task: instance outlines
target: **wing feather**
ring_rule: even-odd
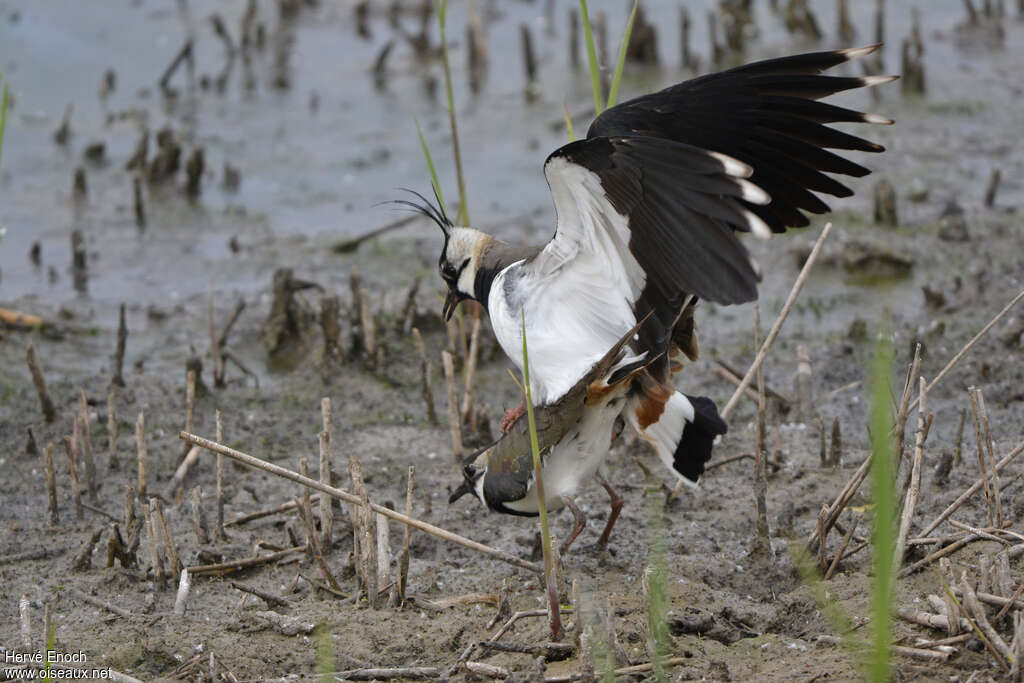
[[[679,307],[688,294],[724,305],[755,299],[759,275],[736,231],[752,231],[761,236],[808,224],[806,213],[822,214],[830,210],[819,194],[847,198],[853,191],[830,174],[863,177],[870,170],[830,150],[882,152],[883,146],[825,125],[840,122],[893,123],[889,119],[817,101],[835,93],[885,82],[892,78],[821,75],[827,69],[876,50],[872,47],[813,53],[763,61],[696,78],[610,108],[592,121],[587,138],[562,146],[544,164],[558,217],[555,236],[545,249],[522,266],[534,277],[565,276],[585,300],[593,272],[609,272],[636,315],[655,313],[640,330],[641,350],[665,353],[650,343],[668,344]],[[578,315],[598,315],[593,306]]]

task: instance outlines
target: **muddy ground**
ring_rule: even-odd
[[[396,197],[396,187],[427,188],[427,176],[411,119],[419,114],[450,195],[454,195],[438,60],[416,57],[410,41],[398,37],[379,87],[369,69],[394,34],[382,3],[372,3],[369,38],[359,38],[350,5],[323,2],[283,18],[276,3],[258,2],[251,46],[229,66],[204,5],[141,1],[89,12],[83,4],[0,2],[0,66],[13,94],[0,175],[0,306],[42,316],[41,330],[0,329],[0,647],[22,647],[18,599],[28,595],[33,650],[42,647],[44,606],[52,610],[58,651],[85,651],[89,666],[108,667],[145,681],[201,677],[211,666],[242,679],[311,679],[325,669],[454,665],[467,646],[492,634],[493,603],[443,604],[446,599],[507,589],[513,611],[542,606],[537,576],[418,532],[413,534],[406,608],[374,608],[310,587],[320,569],[303,556],[218,579],[195,577],[184,617],[173,615],[174,589],[155,590],[145,533],[135,567],[104,567],[111,521],[93,510],[76,519],[63,443],[85,390],[100,487],[94,506],[121,519],[125,485],[135,485],[135,416],[145,412],[149,491],[164,494],[167,520],[185,566],[251,556],[256,542],[289,547],[288,526],[304,538],[294,512],[229,527],[229,540],[198,544],[186,492],[200,485],[207,520],[214,516],[215,459],[204,452],[185,480],[185,499],[166,489],[183,453],[186,363],[195,350],[204,365],[193,430],[212,438],[215,410],[222,411],[227,444],[294,470],[305,456],[316,470],[321,397],[332,397],[336,467],[360,459],[371,499],[404,507],[407,467],[417,467],[413,516],[525,558],[534,550],[535,521],[486,513],[472,499],[446,504],[458,477],[447,426],[440,352],[449,342],[441,322],[436,229],[420,221],[339,255],[332,246],[401,216],[373,204]],[[964,28],[961,2],[921,2],[928,92],[920,97],[886,85],[877,101],[860,92],[838,101],[894,117],[897,126],[860,131],[887,145],[887,153],[863,159],[876,173],[852,183],[858,196],[833,203],[835,231],[765,365],[766,385],[792,399],[797,346],[810,350],[816,413],[830,434],[834,417],[842,427],[840,467],[821,466],[818,420],[800,424],[792,411],[772,417],[767,503],[774,559],[750,554],[756,530],[750,459],[711,469],[700,488],[666,506],[657,459],[628,437],[615,445],[605,470],[626,501],[608,552],[588,551],[607,515],[607,496],[596,484],[581,492],[579,503],[592,521],[563,566],[589,606],[611,605],[624,666],[650,661],[642,583],[654,532],[664,529],[669,575],[670,654],[683,660],[669,672],[677,680],[857,680],[861,672],[795,570],[790,549],[813,531],[821,504],[831,502],[866,455],[866,406],[864,380],[876,338],[890,333],[896,343],[893,391],[898,399],[914,341],[924,346],[921,374],[929,379],[1024,286],[1024,236],[1019,66],[1024,58],[1024,26],[1014,17]],[[553,218],[539,162],[566,137],[556,125],[564,107],[586,113],[588,80],[565,64],[566,9],[558,8],[549,34],[542,3],[481,3],[489,39],[490,71],[478,95],[465,88],[464,8],[453,5],[450,31],[473,223],[513,241],[547,239]],[[954,450],[969,385],[983,388],[998,458],[1021,441],[1024,421],[1024,308],[1017,307],[997,324],[927,397],[934,416],[912,536],[979,476],[969,412],[958,462],[945,482],[936,477],[936,464]],[[275,268],[320,286],[299,293],[299,309],[314,316],[324,295],[341,297],[344,364],[327,364],[315,324],[283,358],[270,359],[264,341]],[[753,360],[752,307],[708,307],[698,313],[702,357],[679,378],[680,386],[725,404],[734,388],[714,372],[716,358],[741,371]],[[146,226],[133,218],[131,157],[143,118],[152,133],[169,125],[185,160],[197,146],[206,150],[199,197],[187,196],[184,168],[161,182],[142,182]],[[752,249],[764,271],[762,326],[772,323],[823,220]],[[227,465],[226,519],[292,501],[300,487],[259,471]],[[901,680],[1000,680],[1000,669],[975,639],[941,662],[896,658]],[[626,95],[683,79],[675,3],[651,3],[663,67],[627,67]],[[748,57],[837,45],[833,3],[811,3],[827,36],[818,42],[787,35],[766,2],[755,2],[761,35],[748,46]],[[476,393],[489,428],[520,398],[485,323]],[[867,548],[842,561],[827,589],[857,627],[870,615],[871,551]],[[368,292],[386,362],[375,369],[351,343],[349,280],[357,268]],[[226,388],[212,388],[208,306],[211,289],[218,331],[239,299],[246,303],[227,346],[255,376],[228,365]],[[401,315],[415,277],[414,322],[424,334],[439,425],[431,425],[420,392],[420,363]],[[120,302],[127,314],[126,387],[113,389],[117,436],[110,460],[106,408]],[[339,508],[327,562],[345,594],[353,592],[349,515]],[[714,456],[719,461],[753,451],[754,403],[744,400]],[[272,607],[230,587],[232,578],[284,599],[274,610],[320,629],[286,636],[257,614]],[[520,21],[532,26],[541,66],[536,99],[524,98],[518,47]],[[899,72],[899,41],[909,33],[910,3],[889,3],[885,72]],[[928,569],[899,581],[895,605],[930,609],[924,598],[942,588]],[[54,444],[60,523],[48,524],[42,455],[27,452],[29,429],[40,451]],[[46,424],[24,360],[30,342],[41,362],[58,417]],[[881,177],[896,187],[899,227],[874,224],[871,191]],[[1024,508],[1017,463],[1002,473],[1002,513],[1017,531]],[[953,570],[975,576],[983,555],[995,556],[1001,545],[986,540],[951,555]],[[163,93],[157,82],[191,30],[195,38],[193,75],[184,64]],[[524,676],[540,674],[530,654],[473,655]],[[543,619],[520,621],[503,641],[533,645],[547,640]],[[985,497],[979,493],[953,516],[961,523],[986,525]],[[246,2],[217,4],[236,45]],[[73,271],[69,236],[77,228],[85,237],[87,272]],[[944,634],[896,621],[899,645]],[[851,8],[863,44],[873,35],[870,3]],[[71,567],[84,544],[99,529],[104,533],[87,569]],[[576,654],[545,666],[548,677],[578,671]],[[871,521],[870,486],[864,486],[850,507]],[[68,102],[74,103],[67,143],[53,142]],[[612,37],[626,20],[618,2],[606,6]],[[1003,176],[992,207],[983,202],[991,171]],[[81,592],[129,612],[123,617],[80,600]],[[565,537],[571,521],[564,511],[552,517],[555,537]],[[88,197],[76,197],[71,176],[83,167]],[[706,32],[693,35],[694,53],[709,54]],[[97,98],[107,68],[115,70],[114,88]],[[106,144],[101,158],[83,154],[97,140]],[[406,32],[417,33],[412,11],[401,15]],[[233,188],[225,164],[240,170],[241,184]],[[400,548],[401,526],[391,524],[392,549]]]

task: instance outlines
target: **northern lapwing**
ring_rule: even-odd
[[[586,136],[552,152],[543,166],[558,216],[554,237],[540,249],[513,246],[472,228],[454,226],[437,206],[415,205],[440,225],[445,237],[438,268],[449,290],[443,309],[446,320],[460,301],[473,298],[487,309],[496,338],[510,359],[521,368],[522,316],[529,341],[532,397],[540,404],[554,404],[574,387],[625,331],[650,314],[629,346],[635,354],[648,353],[655,360],[634,378],[620,414],[684,482],[696,484],[710,455],[711,442],[703,431],[689,428],[702,413],[718,416],[713,404],[693,401],[675,389],[670,377],[684,356],[697,355],[692,318],[677,316],[683,302],[701,299],[725,305],[756,300],[760,273],[736,233],[749,231],[762,238],[810,223],[805,213],[822,214],[830,209],[817,193],[847,198],[853,191],[827,174],[863,177],[870,170],[828,149],[882,153],[882,146],[825,125],[840,122],[891,124],[891,119],[818,101],[834,93],[889,82],[896,76],[823,76],[825,70],[876,51],[876,45],[765,60],[696,78],[609,108],[593,121]]]
[[[574,517],[574,527],[560,548],[563,555],[586,525],[586,517],[575,504],[574,497],[580,485],[591,477],[596,477],[610,495],[611,512],[597,544],[598,548],[605,548],[622,505],[622,500],[611,485],[597,471],[609,451],[613,434],[633,383],[658,358],[645,351],[638,356],[625,347],[633,341],[644,320],[629,330],[566,392],[555,401],[537,406],[534,411],[546,507],[552,511],[568,505]],[[495,443],[468,457],[463,470],[464,480],[448,499],[451,504],[470,491],[491,510],[515,515],[534,516],[540,512],[528,420],[524,418],[516,421]],[[710,404],[711,410],[706,417],[699,414],[690,429],[701,429],[709,440],[726,431],[725,425],[718,417],[709,398],[687,397],[696,405]]]

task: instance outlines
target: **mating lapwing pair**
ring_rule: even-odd
[[[544,426],[543,476],[548,507],[570,504],[576,488],[599,470],[619,417],[652,446],[663,463],[682,481],[696,486],[711,455],[713,440],[727,430],[711,399],[685,396],[671,382],[683,359],[698,355],[692,310],[699,299],[725,305],[756,300],[759,271],[735,233],[751,232],[762,239],[809,223],[806,213],[822,214],[830,210],[816,192],[844,198],[853,192],[826,173],[862,177],[870,171],[828,149],[882,152],[882,146],[824,125],[838,122],[893,123],[887,118],[817,101],[838,92],[892,81],[891,76],[851,77],[821,75],[830,68],[876,51],[877,46],[806,54],[763,61],[696,78],[608,109],[593,121],[586,137],[554,150],[543,166],[558,215],[555,236],[542,248],[520,248],[468,227],[455,227],[436,206],[413,204],[439,224],[445,236],[439,272],[450,289],[442,311],[446,320],[460,301],[473,298],[487,309],[497,341],[521,371],[522,329],[527,335],[532,393]],[[470,490],[492,510],[525,515],[537,514],[530,451],[521,419],[495,445],[467,461],[464,484],[452,497]],[[605,543],[617,510],[615,492],[605,483],[613,500],[613,513],[601,540]]]

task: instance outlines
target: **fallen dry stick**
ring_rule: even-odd
[[[946,615],[935,614],[909,608],[900,607],[896,609],[896,616],[908,622],[944,631],[948,630],[949,621]],[[969,621],[963,617],[959,619],[961,630],[968,631],[971,629]]]
[[[257,596],[266,602],[272,607],[289,607],[288,601],[248,585],[233,581],[229,584],[237,590]]]
[[[126,610],[92,596],[84,592],[74,588],[69,588],[68,592],[71,597],[86,603],[105,610],[122,618],[131,618],[132,614]]]
[[[927,385],[924,377],[920,377],[919,383],[918,423],[916,432],[915,443],[908,488],[900,520],[894,560],[894,565],[898,567],[902,564],[903,557],[910,528],[920,491],[922,462],[923,462],[923,449],[927,436],[928,429],[925,414],[926,407]],[[914,360],[918,360],[920,344]],[[905,392],[908,396],[911,390],[909,385]],[[898,434],[901,439],[903,434]]]
[[[250,466],[255,467],[340,499],[354,505],[362,505],[360,498],[344,490],[326,485],[287,469],[198,436],[181,431],[178,438],[206,449],[226,456]],[[538,574],[544,573],[542,567],[510,554],[453,533],[415,518],[410,517],[372,502],[369,506],[371,510],[440,538],[480,552],[505,562],[531,571]],[[195,574],[195,567],[190,570]]]
[[[921,532],[920,536],[927,536],[961,506],[984,485],[984,478],[980,478],[960,496],[926,527]],[[1024,450],[1024,442],[1021,442],[1007,455],[998,462],[993,468],[994,472],[998,473]]]
[[[974,345],[978,341],[1014,306],[1024,298],[1024,290],[1023,290],[1012,300],[980,331],[958,352],[936,376],[929,384],[927,388],[929,392],[952,370]],[[911,409],[917,406],[916,398],[910,405]]]
[[[297,552],[303,552],[307,549],[304,544],[266,555],[207,565],[200,565],[187,567],[191,576],[210,575],[221,575],[244,569],[271,563]]]
[[[36,315],[23,313],[10,309],[0,307],[0,322],[16,327],[22,327],[27,328],[38,327],[43,324],[43,319]]]
[[[961,539],[932,553],[915,563],[904,568],[899,572],[898,576],[902,578],[926,567],[936,560],[951,554],[970,543],[981,539],[982,537],[975,534],[969,534]]]
[[[35,352],[34,346],[31,342],[26,349],[26,360],[34,384],[37,391],[46,422],[52,422],[56,416],[56,409],[48,393],[45,383],[43,373],[38,364]]]
[[[747,371],[733,395],[721,412],[721,417],[726,420],[731,414],[744,390],[748,387],[765,358],[791,309],[820,253],[823,244],[831,230],[833,223],[829,222],[825,226],[803,266],[778,317],[762,343],[754,361]]]
[[[349,670],[338,673],[336,679],[341,680],[351,680],[355,681],[376,680],[406,679],[419,680],[440,678],[442,669],[435,667],[399,667],[397,668],[369,668]]]

